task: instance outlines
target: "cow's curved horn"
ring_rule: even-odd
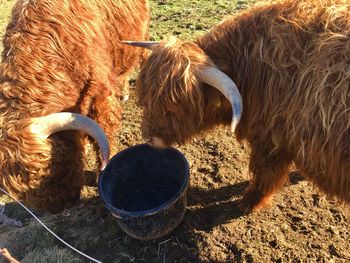
[[[228,100],[231,104],[233,113],[231,124],[231,131],[234,132],[238,123],[239,123],[242,113],[243,105],[242,98],[238,89],[236,85],[231,78],[224,73],[218,69],[214,67],[206,67],[198,72],[198,76],[201,81],[210,85],[219,90]]]
[[[157,45],[161,42],[158,41],[120,41],[120,43],[126,44],[128,45],[140,47],[145,48],[152,50],[154,50]]]
[[[109,159],[110,149],[108,139],[105,134],[101,127],[93,120],[87,117],[80,114],[67,112],[61,112],[59,113],[55,113],[48,115],[31,119],[30,131],[38,135],[41,139],[46,139],[52,134],[60,131],[67,130],[79,130],[85,132],[96,140],[99,146],[100,151],[102,156],[102,162],[101,171],[105,168]]]

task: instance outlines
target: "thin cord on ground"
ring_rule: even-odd
[[[22,203],[12,196],[6,191],[0,187],[0,190],[16,202],[21,206],[37,220],[44,228],[56,238],[64,244],[76,252],[94,262],[99,263],[103,263],[85,254],[72,246],[66,242],[57,235],[42,222],[39,218],[24,205]]]

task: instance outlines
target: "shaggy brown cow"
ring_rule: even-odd
[[[126,39],[146,39],[149,21],[149,6],[147,0],[64,0],[20,0],[14,6],[11,20],[8,26],[3,40],[4,48],[0,70],[0,123],[1,127],[0,142],[0,186],[5,188],[16,197],[23,200],[31,206],[57,212],[74,203],[79,199],[83,176],[83,134],[78,131],[65,131],[54,134],[46,140],[50,133],[71,127],[61,127],[72,121],[71,115],[58,116],[49,114],[67,111],[81,114],[97,121],[107,134],[111,142],[120,121],[121,109],[117,98],[128,74],[143,55],[144,51],[137,48],[121,45],[117,40]],[[104,165],[108,157],[106,145],[102,146],[104,153]],[[76,126],[72,129],[88,129],[90,124]],[[57,123],[62,118],[63,123]]]
[[[348,0],[288,0],[261,4],[219,23],[209,32],[191,43],[187,42],[173,41],[150,45],[139,43],[130,44],[153,48],[153,53],[142,68],[137,85],[139,101],[144,108],[143,133],[145,137],[151,139],[151,143],[157,146],[186,142],[193,136],[220,124],[228,124],[232,122],[237,138],[241,140],[246,139],[251,146],[250,169],[253,176],[251,183],[239,205],[240,209],[247,212],[257,210],[264,206],[287,179],[288,168],[293,161],[303,174],[327,194],[338,197],[342,201],[350,204],[350,4]],[[218,90],[225,92],[224,97]]]

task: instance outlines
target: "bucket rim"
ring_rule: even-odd
[[[127,220],[125,219],[139,218],[147,216],[150,216],[168,208],[178,200],[185,195],[188,187],[190,174],[190,170],[188,161],[183,153],[177,149],[173,147],[168,147],[165,149],[158,149],[151,146],[146,143],[142,143],[128,147],[119,152],[112,157],[108,162],[105,169],[100,173],[98,180],[98,192],[101,197],[103,202],[108,210],[117,218]],[[131,150],[137,148],[144,147],[147,146],[157,151],[170,150],[174,151],[180,158],[184,162],[185,168],[185,176],[180,188],[178,190],[171,198],[162,204],[151,209],[139,211],[127,211],[114,207],[111,203],[107,202],[107,198],[102,190],[102,182],[106,172],[106,169],[113,159],[121,158],[120,156]]]

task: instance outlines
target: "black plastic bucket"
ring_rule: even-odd
[[[120,152],[113,157],[100,175],[98,185],[100,195],[106,206],[117,219],[119,225],[126,233],[136,239],[145,240],[155,239],[163,236],[171,232],[182,220],[184,216],[186,208],[186,195],[189,179],[189,166],[187,161],[183,154],[174,148],[163,149],[163,150],[156,149],[146,144],[139,144],[126,149]]]

